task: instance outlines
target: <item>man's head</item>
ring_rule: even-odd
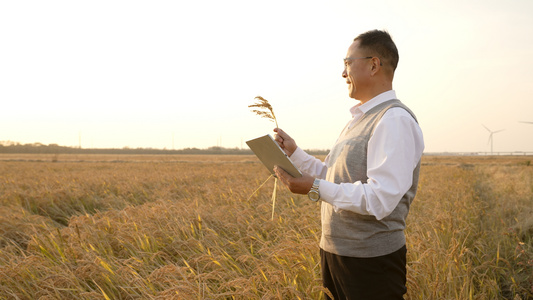
[[[392,77],[396,69],[399,59],[398,51],[394,42],[388,32],[376,30],[372,30],[361,34],[353,40],[355,41],[359,41],[359,48],[369,54],[369,56],[375,56],[379,58],[383,66]]]
[[[392,82],[399,58],[397,49],[389,34],[385,31],[374,30],[358,35],[348,50],[347,56],[345,59],[345,67],[343,75],[349,85],[350,97],[365,102],[377,95],[385,91],[392,89]]]

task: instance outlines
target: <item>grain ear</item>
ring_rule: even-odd
[[[268,119],[276,123],[276,127],[278,127],[277,119],[276,118],[272,107],[268,101],[264,98],[260,96],[256,96],[254,99],[256,100],[256,103],[248,106],[250,108],[259,108],[251,111],[264,118]]]

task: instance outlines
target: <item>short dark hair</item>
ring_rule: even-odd
[[[392,69],[393,73],[395,71],[399,60],[399,56],[397,48],[389,33],[385,31],[376,30],[372,30],[361,34],[353,40],[359,42],[359,48],[370,52],[369,55],[376,56],[380,59],[383,65],[389,65]]]

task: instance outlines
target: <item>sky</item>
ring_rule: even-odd
[[[275,124],[253,114],[248,107],[259,94],[267,99],[273,107],[280,126],[304,149],[330,149],[350,116],[349,108],[359,102],[348,97],[348,87],[341,75],[347,49],[358,34],[373,29],[388,30],[399,49],[400,58],[393,85],[399,99],[414,111],[424,134],[426,152],[491,152],[488,129],[493,131],[504,130],[493,135],[493,151],[533,151],[533,125],[519,121],[533,121],[533,1],[529,0],[373,1],[254,0],[156,1],[72,1],[0,1],[0,141],[52,144],[89,148],[158,148],[162,149],[205,148],[214,146],[246,148],[245,141],[272,132]]]

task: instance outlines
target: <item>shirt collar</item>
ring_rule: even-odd
[[[351,108],[350,109],[352,116],[356,115],[358,110],[361,112],[358,112],[364,114],[374,107],[384,102],[389,100],[396,99],[396,94],[394,90],[389,90],[378,95],[363,104],[359,103]]]

